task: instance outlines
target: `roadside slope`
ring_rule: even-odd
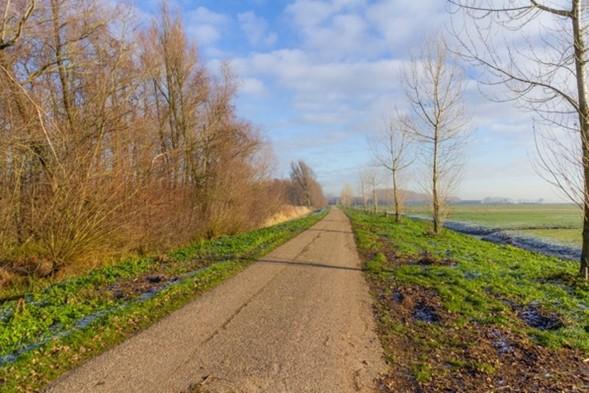
[[[350,209],[347,213],[352,221],[361,254],[366,258],[367,278],[374,296],[379,335],[391,368],[381,381],[382,392],[426,392],[431,393],[462,392],[476,393],[499,392],[535,393],[542,392],[566,392],[589,393],[589,285],[578,277],[578,265],[508,246],[501,246],[447,230],[436,236],[430,235],[430,223],[406,219],[398,224],[386,217]]]
[[[192,387],[193,391],[218,392],[372,392],[376,376],[385,370],[378,341],[375,335],[367,286],[362,275],[349,221],[341,211],[333,210],[324,220],[279,248],[241,273],[132,339],[66,375],[49,388],[49,392],[180,392]]]

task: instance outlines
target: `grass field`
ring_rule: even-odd
[[[431,236],[428,223],[407,219],[397,225],[389,218],[348,209],[359,249],[366,262],[367,276],[374,296],[379,334],[391,371],[381,382],[391,392],[417,391],[438,392],[458,391],[479,392],[501,391],[514,392],[589,392],[589,285],[577,279],[577,264],[529,252],[509,246],[500,246],[448,230],[437,236]],[[530,213],[522,212],[524,219]]]
[[[324,217],[327,212],[321,212],[299,219],[251,232],[200,242],[171,252],[158,258],[129,259],[114,265],[97,269],[87,274],[26,293],[18,299],[0,301],[0,392],[26,392],[39,391],[43,386],[63,373],[120,342],[185,304],[196,296],[238,273],[254,260],[303,231]]]
[[[580,246],[581,242],[581,231],[582,219],[580,210],[576,206],[569,204],[537,204],[529,205],[525,204],[511,205],[463,205],[458,204],[450,206],[448,219],[458,221],[486,226],[505,230],[567,245]],[[424,215],[430,214],[428,206],[408,206],[407,214]]]

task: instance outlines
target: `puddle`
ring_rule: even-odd
[[[413,312],[413,317],[417,320],[429,323],[436,323],[440,322],[440,317],[437,312],[435,308],[425,303],[421,302],[415,305]]]
[[[556,330],[564,327],[564,324],[560,317],[555,313],[547,313],[540,309],[537,305],[532,304],[523,308],[517,312],[518,316],[529,326],[542,330]]]
[[[396,289],[392,295],[392,299],[397,303],[402,303],[405,298],[405,295],[401,292],[397,290]]]

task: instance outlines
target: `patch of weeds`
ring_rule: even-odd
[[[430,365],[426,363],[420,363],[416,365],[415,365],[412,370],[412,374],[416,381],[420,383],[422,383],[429,382],[432,378],[432,369]]]
[[[480,373],[490,376],[490,375],[494,375],[497,371],[496,367],[492,364],[483,362],[476,362],[476,361],[466,366],[470,367],[477,372]]]
[[[365,264],[366,268],[367,271],[374,274],[378,274],[381,273],[386,262],[386,257],[381,253],[377,253],[374,257]]]

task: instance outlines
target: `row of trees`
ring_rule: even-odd
[[[489,98],[498,101],[514,101],[535,115],[533,127],[538,154],[538,169],[542,176],[560,190],[583,210],[583,247],[579,273],[589,280],[589,103],[587,93],[587,65],[589,60],[586,44],[588,36],[589,4],[586,0],[567,0],[556,2],[533,0],[448,0],[449,11],[454,15],[452,26],[453,44],[450,48],[442,43],[431,45],[410,64],[403,76],[408,110],[394,117],[375,153],[378,162],[392,174],[395,201],[399,201],[397,180],[400,171],[407,167],[410,155],[408,144],[416,143],[425,156],[430,178],[427,188],[431,193],[434,233],[439,231],[444,213],[444,204],[460,171],[460,151],[468,131],[468,122],[463,109],[464,78],[454,59],[461,58],[479,70],[479,84]],[[395,217],[399,218],[400,205],[395,205]]]
[[[247,122],[237,117],[233,104],[237,85],[228,67],[224,66],[220,76],[213,76],[205,67],[194,44],[187,37],[181,21],[162,6],[161,17],[145,29],[130,24],[133,19],[125,9],[97,0],[0,0],[0,230],[0,260],[4,267],[17,265],[33,255],[51,266],[44,272],[53,273],[95,251],[168,247],[201,236],[212,236],[256,227],[288,200],[289,195],[278,191],[282,185],[270,180],[267,147],[256,130]],[[297,193],[296,203],[316,205],[317,186],[310,183],[299,184],[299,175],[293,177],[291,188],[304,188],[304,197]],[[309,168],[298,164],[300,170]]]
[[[404,111],[398,111],[389,121],[378,137],[371,141],[371,148],[377,165],[385,169],[390,175],[392,183],[392,197],[395,221],[400,222],[403,206],[403,193],[401,189],[402,172],[415,163],[417,156],[421,156],[428,175],[424,187],[431,198],[433,231],[436,235],[440,232],[446,212],[446,204],[460,173],[461,165],[461,150],[468,136],[469,126],[464,108],[464,79],[460,68],[450,54],[445,43],[441,41],[426,46],[420,54],[411,61],[402,74],[402,79],[407,105]],[[376,194],[377,176],[375,171],[364,171],[361,176],[363,200],[366,206],[366,186],[372,191],[373,210],[377,209],[378,198]]]

